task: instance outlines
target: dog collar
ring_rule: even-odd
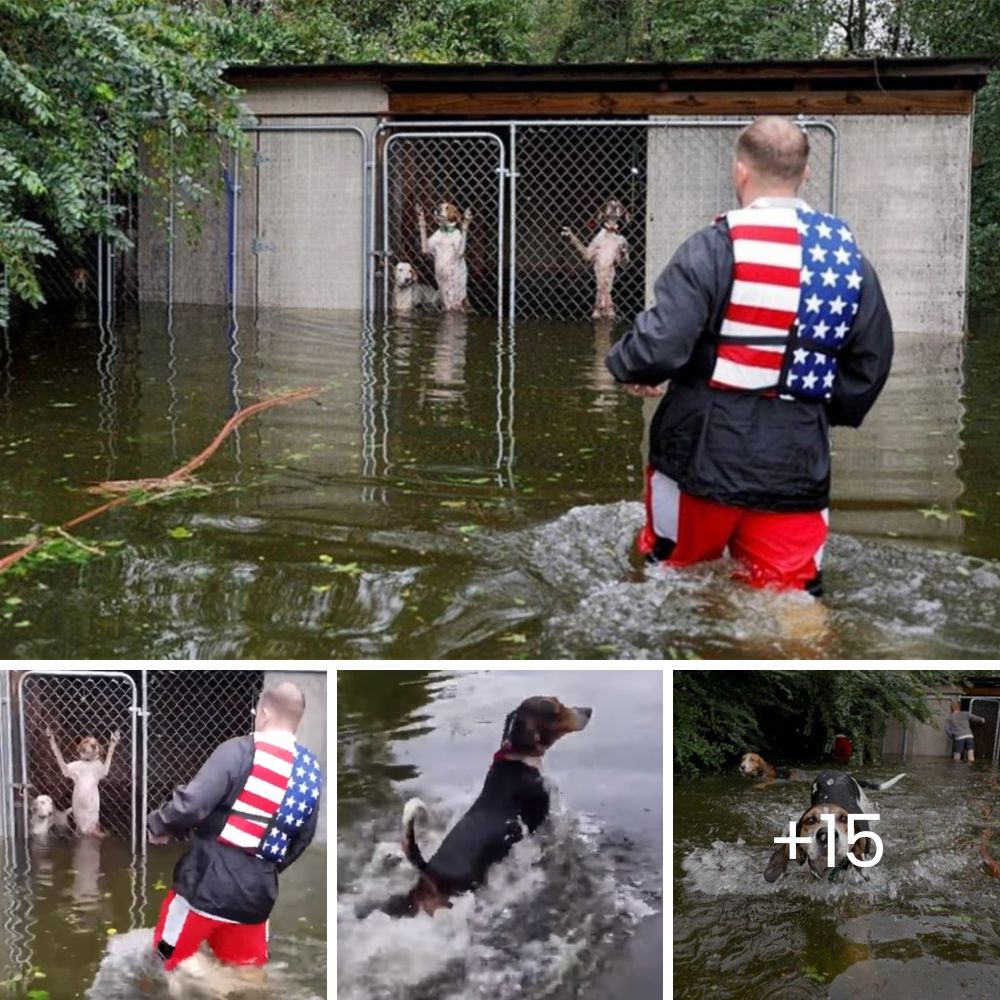
[[[449,223],[442,223],[438,225],[440,229],[445,232],[454,232],[458,228],[457,224]]]
[[[828,876],[828,880],[835,883],[841,872],[845,871],[849,864],[849,863],[846,857],[838,866],[831,870],[830,874]]]

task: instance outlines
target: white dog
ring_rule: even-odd
[[[99,784],[109,773],[115,749],[121,734],[116,729],[111,735],[106,759],[101,760],[101,747],[97,739],[91,736],[85,737],[78,744],[79,760],[66,763],[61,755],[50,726],[45,727],[52,751],[62,775],[73,782],[72,805],[71,809],[78,834],[103,836],[100,826],[100,803]]]
[[[466,258],[467,239],[472,217],[471,209],[467,209],[463,215],[456,206],[448,202],[441,202],[435,210],[434,217],[438,227],[428,238],[425,214],[422,206],[417,205],[417,212],[422,252],[434,259],[435,277],[443,310],[460,312],[468,309],[467,294],[468,272]]]
[[[402,261],[395,264],[394,273],[393,306],[396,313],[409,313],[416,309],[424,308],[434,310],[440,308],[440,298],[437,291],[430,286],[420,282],[418,273],[411,263]]]
[[[47,840],[50,833],[62,836],[71,835],[72,831],[69,819],[72,809],[64,811],[56,809],[52,798],[44,793],[31,799],[29,814],[29,832],[31,837],[37,840]]]
[[[623,267],[629,262],[629,245],[618,229],[628,222],[630,216],[622,203],[616,199],[610,199],[603,207],[600,214],[601,228],[588,245],[584,245],[568,227],[562,228],[562,235],[570,242],[585,261],[593,264],[596,283],[595,303],[592,317],[596,319],[603,318],[615,318],[615,309],[612,297],[612,289],[616,273],[616,267]]]

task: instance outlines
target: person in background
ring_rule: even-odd
[[[268,957],[268,918],[277,900],[279,874],[300,857],[315,836],[323,777],[315,753],[296,741],[295,734],[305,710],[305,696],[295,683],[282,682],[261,692],[252,735],[230,739],[216,749],[189,784],[176,788],[171,799],[147,817],[149,842],[159,844],[193,832],[191,846],[174,867],[173,886],[163,904],[153,941],[168,973],[197,952],[204,941],[222,964],[239,967],[249,982],[261,982]]]
[[[974,762],[974,736],[971,730],[971,722],[985,723],[986,719],[967,711],[962,711],[960,702],[955,701],[951,703],[950,715],[946,718],[943,726],[945,733],[952,739],[952,757],[954,761],[960,761],[964,752],[968,763]]]
[[[662,398],[652,422],[645,493],[646,520],[636,544],[645,559],[680,567],[720,558],[727,549],[740,566],[737,576],[754,586],[822,593],[821,562],[826,539],[830,490],[830,426],[859,427],[886,383],[893,354],[892,323],[874,268],[860,253],[849,226],[838,217],[814,210],[797,194],[808,173],[808,135],[789,119],[763,116],[744,129],[737,140],[732,178],[740,208],[727,212],[683,242],[655,283],[655,300],[607,355],[606,366],[631,395]]]
[[[853,747],[852,743],[845,734],[838,733],[833,737],[832,756],[834,761],[844,765],[848,764],[853,754]]]

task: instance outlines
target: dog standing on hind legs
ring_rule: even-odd
[[[426,218],[422,204],[416,206],[422,253],[433,258],[436,282],[442,310],[446,312],[462,312],[468,309],[467,293],[468,271],[466,256],[467,241],[473,213],[469,207],[462,214],[455,205],[448,202],[441,202],[434,211],[434,219],[438,228],[428,237]]]
[[[592,715],[592,708],[565,706],[555,697],[536,696],[526,699],[506,717],[500,748],[495,754],[480,795],[452,829],[429,860],[425,860],[416,841],[414,825],[418,815],[427,813],[424,803],[415,797],[406,803],[403,814],[403,852],[420,874],[417,882],[408,892],[393,896],[379,908],[392,917],[415,916],[422,911],[432,916],[436,910],[451,907],[450,897],[475,890],[486,882],[489,868],[506,857],[513,845],[536,830],[549,815],[550,797],[540,772],[542,755],[562,736],[585,729]]]
[[[612,198],[602,208],[600,214],[600,230],[588,244],[584,245],[568,227],[563,227],[561,233],[572,245],[586,262],[593,264],[596,284],[596,293],[592,319],[614,319],[615,313],[612,292],[617,267],[623,267],[629,262],[629,248],[627,240],[618,230],[629,221],[630,215],[622,202]]]
[[[53,754],[62,775],[73,782],[72,802],[71,811],[78,835],[88,835],[105,836],[100,827],[100,800],[99,783],[108,776],[116,747],[120,739],[120,732],[116,729],[110,736],[106,758],[101,760],[101,746],[97,739],[91,736],[84,737],[78,744],[79,759],[68,763],[63,758],[51,728],[48,724],[45,729]]]

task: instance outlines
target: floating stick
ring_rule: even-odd
[[[129,492],[136,490],[165,490],[178,485],[191,478],[191,473],[205,463],[218,449],[227,436],[238,426],[248,418],[272,407],[313,397],[320,391],[320,387],[310,387],[267,399],[238,410],[226,423],[206,448],[182,466],[162,478],[111,481],[97,485],[102,492],[119,494],[112,499],[64,523],[55,529],[55,533],[63,535],[79,525],[91,520],[111,509],[131,502],[135,499]],[[0,560],[0,575],[49,540],[45,535],[41,535],[30,543]]]

